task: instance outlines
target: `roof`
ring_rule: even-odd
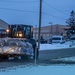
[[[6,29],[7,28],[9,24],[4,21],[0,19],[0,28],[1,28],[4,29],[2,28]]]

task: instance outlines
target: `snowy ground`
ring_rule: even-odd
[[[48,50],[52,49],[50,50],[54,49],[52,50],[56,49],[60,49],[64,48],[62,49],[67,48],[74,48],[75,46],[75,42],[73,43],[69,41],[67,42],[62,44],[58,43],[48,44],[40,44],[40,50]]]
[[[12,68],[12,70],[8,71],[8,70],[4,72],[1,72],[0,75],[75,75],[75,65],[52,65],[48,66],[36,66],[24,67],[24,66],[16,68]]]
[[[41,66],[43,65],[39,65],[35,66],[37,65],[31,66],[33,65],[26,67],[28,66],[21,65],[23,66],[9,68],[5,71],[6,70],[2,70],[0,73],[0,75],[75,75],[75,64],[68,65],[66,64],[56,64],[54,65],[48,65],[44,66],[46,65]],[[41,44],[40,46],[40,50],[47,50],[45,49],[49,50],[47,49],[51,50],[50,49],[62,48],[66,48],[75,47],[75,46],[68,46],[70,45],[69,42],[68,43],[62,44],[54,44],[56,45],[50,44]],[[71,61],[75,62],[75,57],[68,57],[70,58],[66,58],[56,59],[58,60],[54,59],[52,60],[58,61],[56,60],[61,61]]]

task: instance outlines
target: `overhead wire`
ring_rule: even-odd
[[[32,11],[22,10],[16,9],[4,8],[0,8],[0,9],[4,10],[17,11],[24,12],[28,12],[32,13],[30,12],[35,13],[40,13],[36,11]],[[42,14],[50,16],[61,19],[65,19],[64,18],[53,15],[49,14],[45,12],[42,12]],[[19,3],[16,1],[10,1],[0,0],[0,1],[9,2],[16,2]],[[48,5],[57,10],[56,8],[48,4],[43,0],[44,3]],[[37,2],[35,1],[24,1],[27,2]],[[59,11],[59,10],[58,9],[58,11]]]
[[[32,13],[30,12],[35,13],[40,13],[36,11],[32,11],[22,10],[16,9],[4,8],[0,8],[0,9],[4,10],[15,11],[26,12]],[[43,12],[41,13],[49,16],[50,16],[61,19],[65,19],[64,18],[53,15]]]
[[[43,12],[42,13],[49,16],[51,16],[57,18],[65,20],[63,19],[66,19],[58,16],[53,15]]]
[[[0,0],[0,2],[4,2],[15,3],[29,3],[38,2],[40,1],[32,1],[34,0],[30,1],[12,1],[6,0],[8,1],[4,0]]]
[[[64,12],[51,5],[50,4],[43,0],[43,4],[44,3],[57,11],[63,14],[67,15],[68,14]]]
[[[32,13],[30,12],[35,13],[39,13],[37,11],[33,11],[23,10],[16,9],[4,8],[0,8],[0,9],[5,10],[17,11],[24,12],[29,12]]]
[[[42,14],[46,15],[51,17],[51,16],[56,18],[65,20],[65,18],[54,15],[50,14],[47,13],[42,11]],[[66,13],[65,13],[53,6],[43,0],[43,3],[47,4],[49,6],[59,12],[66,15]]]

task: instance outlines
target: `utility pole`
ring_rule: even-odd
[[[40,0],[40,4],[39,15],[39,26],[38,37],[38,51],[40,48],[40,39],[41,29],[41,25],[42,13],[42,0]]]
[[[39,5],[40,4],[39,8],[40,6],[39,11],[39,24],[38,37],[38,48],[39,49],[35,50],[35,67],[36,65],[36,55],[40,55],[37,53],[39,53],[40,45],[40,40],[41,28],[41,24],[42,12],[42,0],[40,0],[40,1]],[[37,52],[37,50],[38,50],[38,51]]]

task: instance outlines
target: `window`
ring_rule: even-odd
[[[52,38],[52,40],[61,40],[61,38]]]
[[[29,36],[31,31],[31,29],[32,28],[28,27],[26,29],[26,35]]]

